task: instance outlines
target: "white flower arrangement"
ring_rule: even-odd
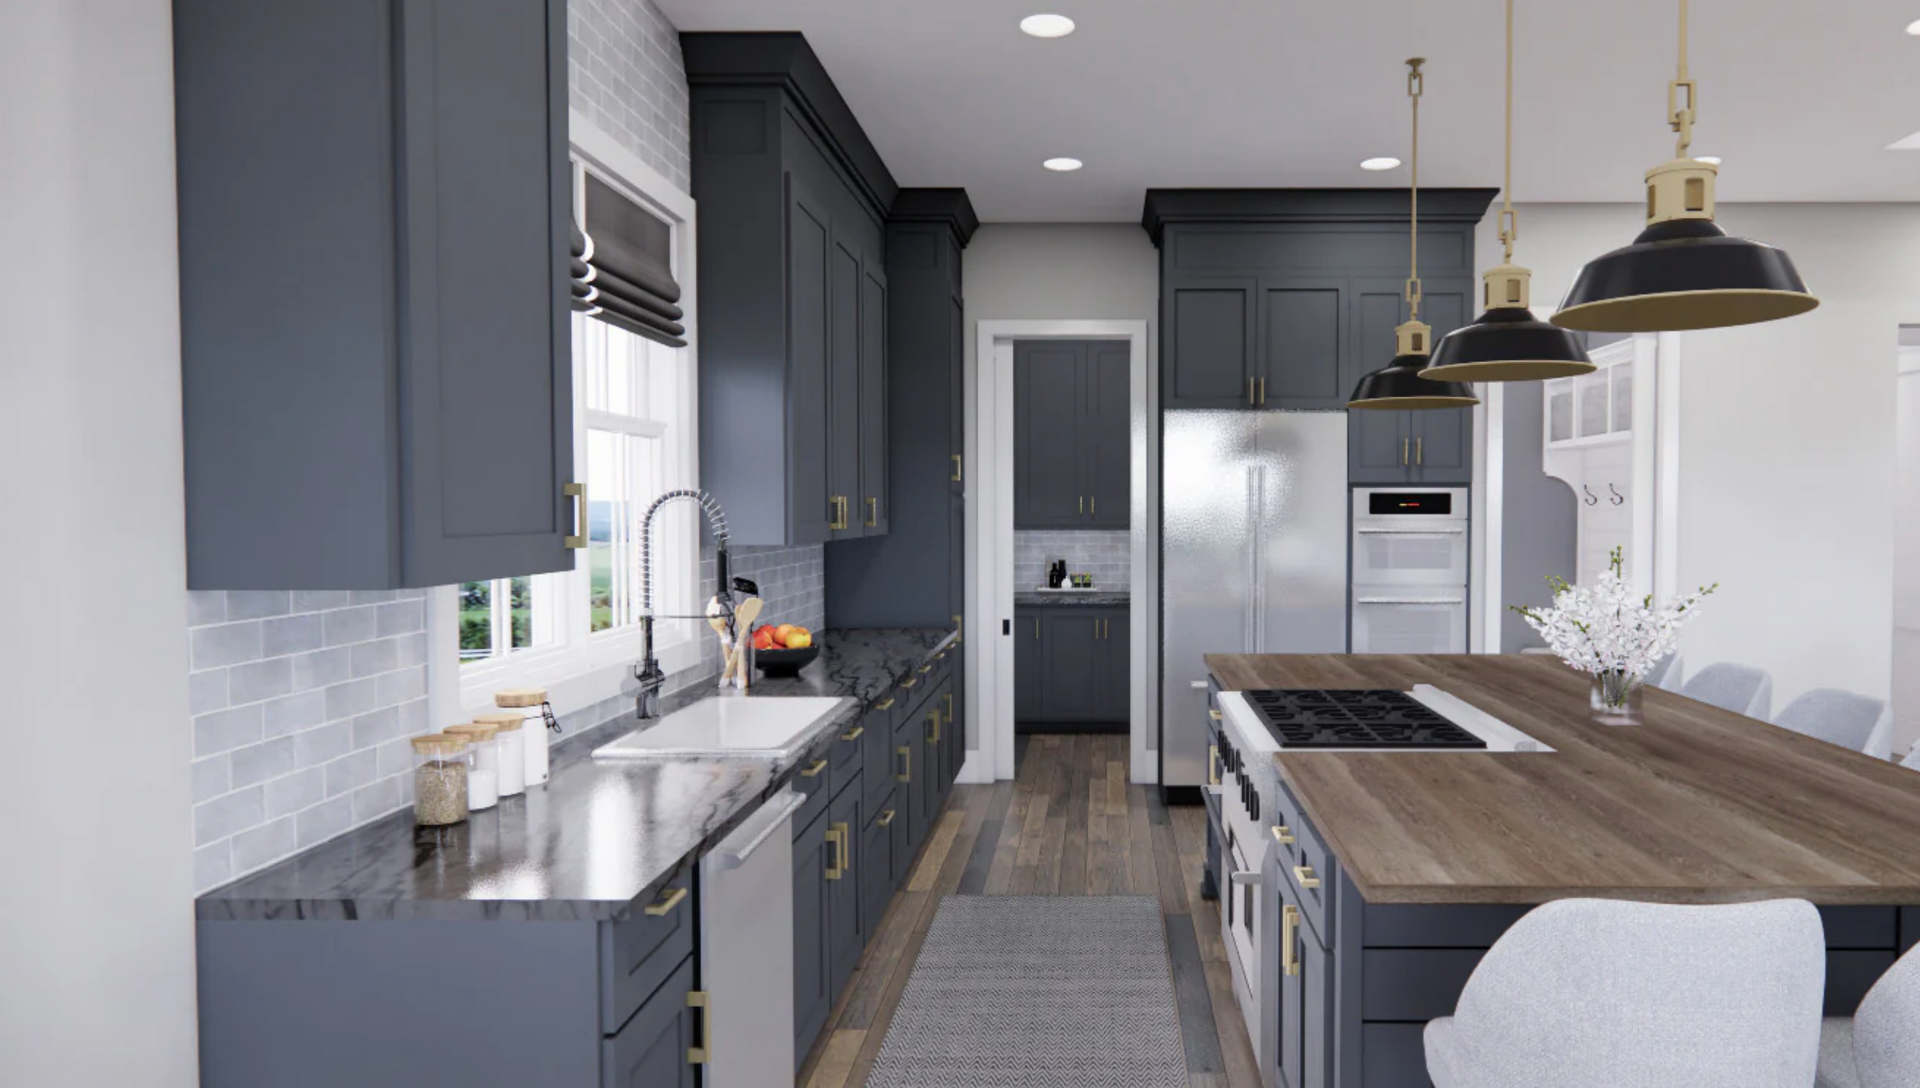
[[[1636,596],[1623,575],[1623,550],[1615,548],[1608,568],[1593,586],[1576,586],[1554,576],[1547,579],[1555,590],[1553,605],[1545,610],[1511,605],[1546,641],[1550,649],[1575,670],[1620,682],[1621,699],[1676,648],[1681,629],[1698,614],[1703,600],[1718,589],[1717,582],[1656,607],[1652,595]]]

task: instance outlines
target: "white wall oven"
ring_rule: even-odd
[[[1465,653],[1468,643],[1469,490],[1462,488],[1399,489],[1364,488],[1353,491],[1353,520],[1350,629],[1354,653],[1438,654]]]

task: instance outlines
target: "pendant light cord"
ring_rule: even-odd
[[[1688,60],[1689,0],[1679,0],[1679,48],[1677,78],[1670,82],[1669,91],[1670,126],[1678,135],[1675,159],[1687,159],[1692,140],[1692,130],[1695,119],[1697,91],[1695,83],[1690,78]],[[1683,106],[1680,101],[1683,88],[1685,93]]]
[[[1418,189],[1419,167],[1419,102],[1424,90],[1424,78],[1420,67],[1425,63],[1424,58],[1411,58],[1406,62],[1410,69],[1407,84],[1412,110],[1410,257],[1410,276],[1406,285],[1406,294],[1410,309],[1409,321],[1418,321],[1422,290],[1418,274]]]
[[[1514,244],[1517,238],[1517,219],[1512,200],[1513,86],[1514,60],[1514,0],[1506,0],[1505,129],[1503,191],[1503,208],[1500,214],[1499,237],[1504,247],[1504,264],[1512,265]]]

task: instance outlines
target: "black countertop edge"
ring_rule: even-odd
[[[197,921],[512,920],[551,921],[618,921],[658,896],[810,763],[825,754],[838,734],[904,679],[957,641],[957,633],[939,629],[862,629],[821,633],[822,657],[795,678],[753,681],[748,697],[828,696],[852,699],[847,707],[816,725],[792,760],[731,759],[594,762],[591,751],[639,727],[638,720],[624,716],[560,740],[553,749],[549,782],[451,828],[417,829],[407,808],[196,898]],[[714,676],[662,698],[662,716],[719,694]]]
[[[1032,591],[1020,591],[1015,594],[1015,607],[1037,607],[1112,606],[1129,604],[1131,600],[1130,590],[1124,589],[1107,590],[1096,589],[1087,591],[1051,593]]]

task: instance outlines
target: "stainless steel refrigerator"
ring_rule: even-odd
[[[1348,645],[1348,423],[1344,412],[1234,411],[1175,410],[1164,413],[1162,495],[1162,707],[1160,747],[1162,789],[1202,786],[1207,781],[1207,671],[1203,658],[1210,653],[1344,653]]]

